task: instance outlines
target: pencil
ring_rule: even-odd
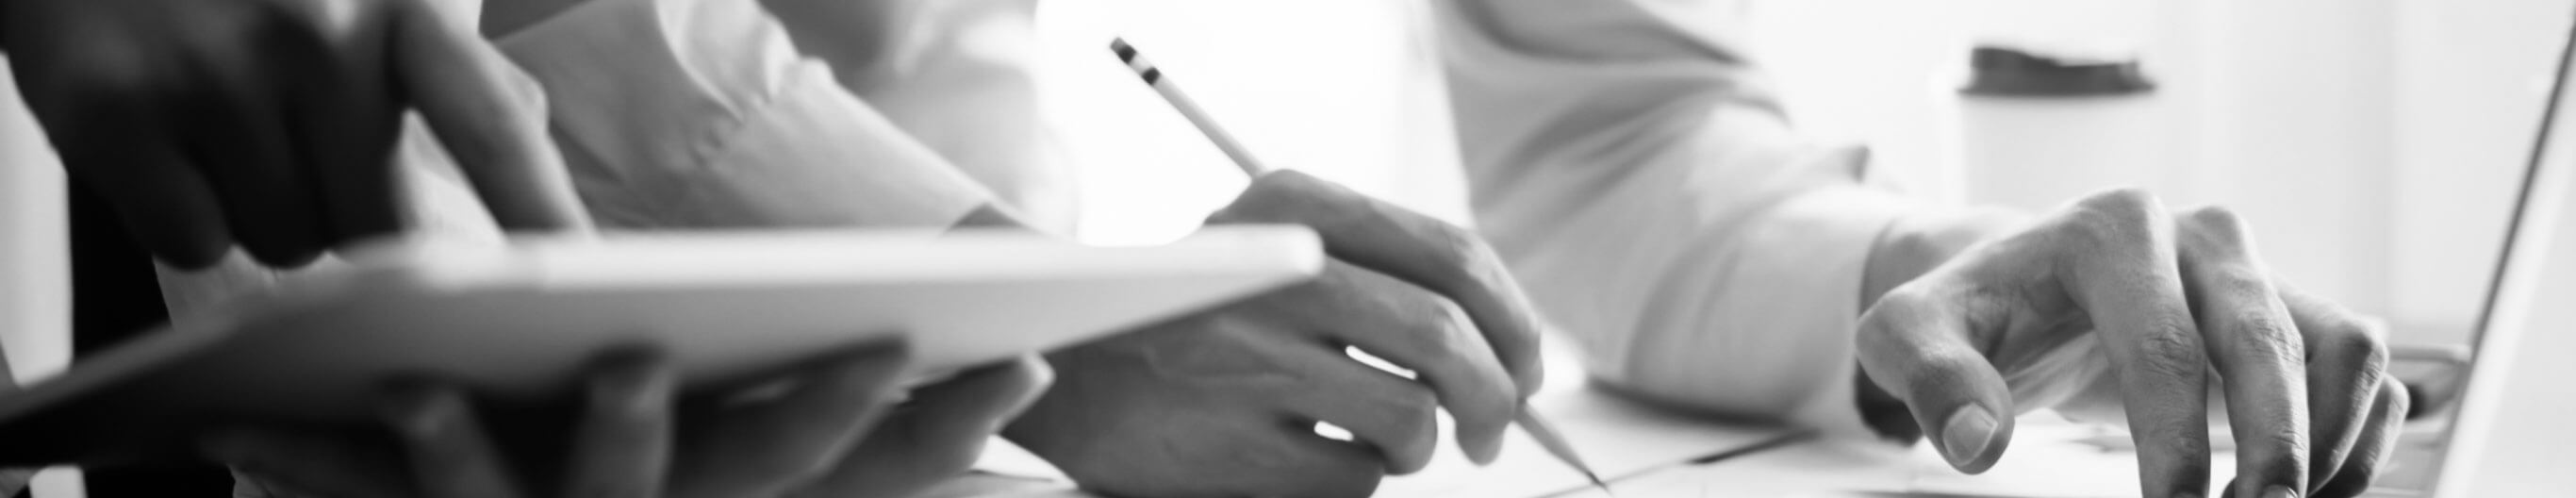
[[[1122,38],[1113,38],[1110,49],[1132,70],[1220,149],[1249,177],[1257,178],[1268,171],[1246,148],[1225,131],[1159,69]],[[1583,474],[1595,486],[1608,493],[1610,488],[1552,425],[1544,421],[1524,404],[1515,418],[1516,423],[1551,455]]]
[[[1141,54],[1121,38],[1114,38],[1111,45],[1112,50],[1156,92],[1198,129],[1226,155],[1248,176],[1257,178],[1268,171],[1242,144],[1221,128],[1194,101],[1172,84],[1164,74]]]

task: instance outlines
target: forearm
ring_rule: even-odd
[[[1910,214],[1894,221],[1874,242],[1865,267],[1857,314],[1862,312],[1893,289],[1927,273],[1979,243],[2011,233],[2027,222],[2027,214],[2003,209],[1947,209]],[[1920,436],[1920,430],[1903,403],[1875,385],[1863,370],[1854,369],[1855,398],[1862,420],[1881,436],[1897,441],[1910,441]]]

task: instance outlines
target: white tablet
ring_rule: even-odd
[[[360,423],[371,419],[375,388],[394,375],[425,375],[462,384],[482,399],[539,401],[568,395],[581,368],[602,351],[625,345],[657,345],[693,388],[742,380],[827,353],[897,337],[910,341],[916,377],[1054,348],[1223,303],[1301,280],[1319,270],[1324,257],[1317,237],[1301,227],[1217,226],[1165,246],[1096,248],[1023,231],[877,232],[713,232],[612,236],[597,240],[525,239],[506,245],[443,245],[412,242],[360,252],[346,265],[293,275],[263,292],[230,298],[211,311],[75,365],[62,375],[0,398],[0,464],[114,460],[206,424],[238,421]]]

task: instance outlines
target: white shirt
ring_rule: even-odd
[[[1594,379],[1655,400],[1729,416],[1778,419],[1848,434],[1864,434],[1854,403],[1851,336],[1859,311],[1862,272],[1875,237],[1908,206],[1902,198],[1861,184],[1865,151],[1816,143],[1794,133],[1740,50],[1726,39],[1725,2],[1669,1],[1458,0],[1438,2],[1440,52],[1475,220],[1562,335],[1578,346]],[[977,204],[994,200],[1044,218],[1069,219],[1043,180],[1067,175],[1037,158],[1050,147],[1038,129],[1026,47],[1033,2],[906,0],[869,3],[904,27],[860,68],[831,68],[800,55],[776,21],[747,0],[598,0],[506,38],[502,48],[548,88],[558,138],[587,204],[605,227],[943,225]],[[835,85],[834,75],[867,79],[859,85]]]

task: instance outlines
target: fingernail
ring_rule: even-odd
[[[2283,486],[2276,485],[2268,488],[2263,494],[2261,498],[2294,498],[2295,496],[2292,490]]]
[[[1942,433],[1944,454],[1954,467],[1964,467],[1981,456],[1988,445],[1996,429],[1997,421],[1991,413],[1974,405],[1961,407],[1950,416]]]

